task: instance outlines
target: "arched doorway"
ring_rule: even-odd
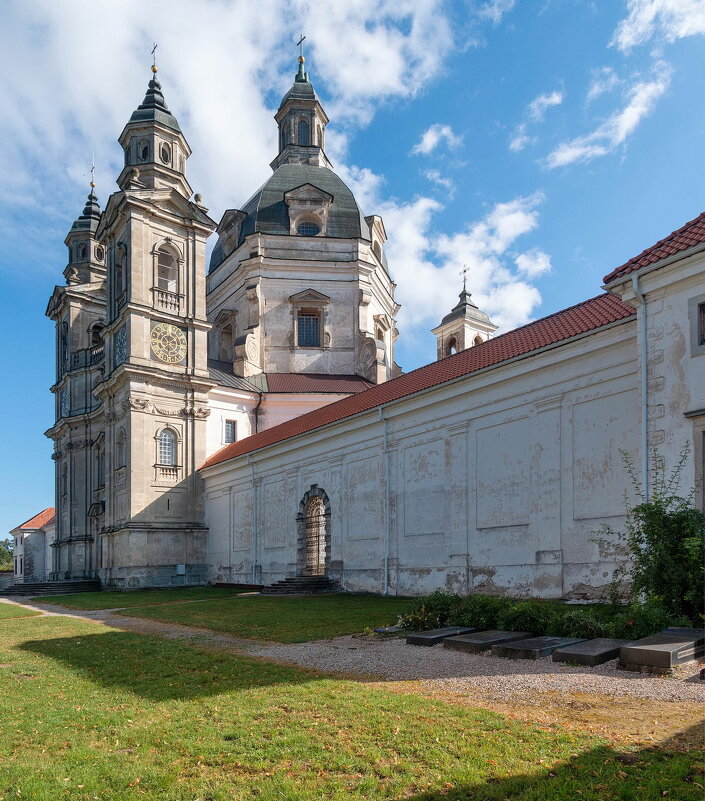
[[[306,492],[299,506],[299,512],[297,516],[298,539],[297,572],[298,576],[324,576],[328,575],[330,559],[330,506],[327,494],[316,485],[312,485],[311,489]]]

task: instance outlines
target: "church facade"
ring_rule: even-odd
[[[622,524],[627,479],[618,452],[627,451],[646,481],[648,444],[659,444],[667,461],[687,440],[689,478],[702,471],[705,410],[705,225],[700,217],[670,242],[607,276],[603,295],[502,336],[465,290],[435,330],[439,361],[404,375],[394,361],[397,304],[384,250],[386,232],[380,216],[365,216],[325,155],[326,115],[300,60],[298,74],[275,115],[280,140],[270,177],[240,209],[228,209],[217,225],[185,177],[190,148],[153,75],[146,96],[119,136],[125,164],[103,211],[93,191],[66,239],[69,255],[64,285],[56,287],[46,312],[56,325],[56,421],[46,434],[53,440],[56,471],[56,529],[48,571],[54,580],[99,578],[105,587],[130,588],[223,582],[265,584],[296,575],[330,577],[349,590],[418,595],[440,586],[460,592],[485,591],[552,597],[593,596],[612,574],[615,547],[593,542],[600,523]],[[207,271],[205,242],[215,230],[218,237]]]

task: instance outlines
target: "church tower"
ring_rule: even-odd
[[[102,507],[100,497],[105,465],[102,414],[95,389],[104,376],[104,354],[103,333],[106,320],[105,268],[105,249],[96,235],[102,216],[94,190],[95,184],[91,180],[91,189],[82,213],[73,224],[65,240],[68,251],[68,262],[63,272],[66,284],[55,288],[45,313],[56,323],[56,381],[52,388],[55,398],[55,423],[45,434],[54,441],[56,516],[56,544],[52,554],[51,576],[55,579],[74,579],[93,578],[95,567],[95,518]]]
[[[129,587],[204,583],[206,547],[200,481],[196,471],[205,458],[205,425],[208,390],[212,387],[207,370],[207,324],[205,302],[205,241],[215,227],[197,195],[193,200],[184,169],[191,151],[175,117],[167,108],[154,68],[144,100],[134,112],[119,138],[126,163],[117,180],[120,190],[111,196],[95,233],[107,258],[104,378],[94,389],[103,415],[104,482],[100,500],[95,571],[106,586]]]
[[[436,336],[437,344],[437,358],[441,359],[488,340],[498,328],[492,323],[487,314],[483,312],[472,302],[471,294],[467,292],[464,278],[463,289],[459,296],[459,301],[451,311],[432,332]]]

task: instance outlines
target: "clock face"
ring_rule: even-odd
[[[186,355],[187,349],[187,343],[186,336],[183,330],[174,325],[166,323],[157,323],[152,327],[151,334],[151,348],[154,356],[161,361],[170,364],[174,364],[182,362]]]

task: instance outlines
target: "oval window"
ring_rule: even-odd
[[[160,158],[164,164],[169,164],[171,160],[171,149],[169,145],[163,142],[160,147]]]
[[[314,223],[309,221],[305,221],[300,223],[297,227],[297,233],[302,236],[315,236],[320,233],[320,227]]]
[[[97,260],[99,261],[103,261],[104,257],[104,251],[102,247],[98,246],[95,250],[95,255]]]

